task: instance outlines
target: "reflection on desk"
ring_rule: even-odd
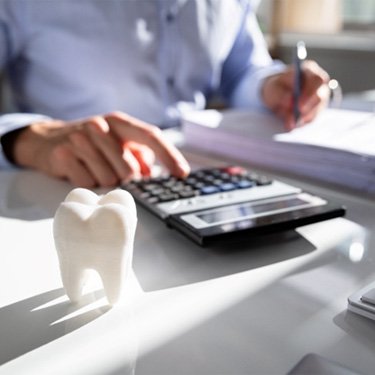
[[[195,245],[176,231],[170,229],[143,209],[139,209],[139,225],[137,229],[134,254],[134,278],[129,287],[129,298],[113,309],[108,309],[98,280],[94,279],[88,287],[86,298],[80,305],[69,305],[62,289],[52,235],[52,218],[56,208],[71,188],[68,184],[50,179],[30,171],[0,172],[1,184],[0,228],[1,232],[0,297],[0,374],[120,374],[190,374],[245,373],[274,374],[287,373],[306,353],[317,352],[365,374],[374,368],[375,331],[365,322],[366,338],[359,339],[350,330],[357,330],[341,313],[346,310],[346,296],[361,284],[375,277],[373,262],[375,248],[373,236],[365,227],[344,219],[337,219],[300,228],[296,231],[259,238],[228,248],[217,246],[204,249]],[[358,209],[363,217],[374,217],[375,206],[365,201],[362,206],[353,197],[353,205],[346,196],[349,212],[352,206],[354,218]]]

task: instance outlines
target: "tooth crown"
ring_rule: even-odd
[[[55,215],[53,228],[55,243],[60,263],[60,269],[64,287],[70,299],[74,302],[78,301],[81,297],[88,269],[95,269],[101,277],[108,300],[112,304],[117,302],[123,289],[124,283],[131,267],[134,239],[137,222],[136,206],[132,197],[129,193],[123,190],[114,190],[101,197],[86,189],[74,189],[68,195],[65,200],[59,207]]]

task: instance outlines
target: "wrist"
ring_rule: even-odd
[[[33,167],[38,161],[38,153],[41,149],[41,144],[40,123],[34,123],[26,127],[19,133],[14,142],[13,147],[13,155],[14,163],[20,166],[27,167]]]
[[[4,154],[7,159],[7,160],[13,164],[18,164],[15,155],[15,147],[17,143],[18,139],[21,135],[27,128],[28,127],[21,127],[23,128],[16,129],[5,134],[1,137],[1,144],[3,151]]]

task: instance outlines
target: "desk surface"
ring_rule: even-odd
[[[52,236],[52,218],[57,207],[71,188],[68,184],[28,171],[1,171],[0,176],[0,231],[1,235],[0,290],[0,374],[236,374],[286,374],[306,353],[317,353],[364,374],[372,374],[375,367],[375,323],[346,311],[347,297],[353,292],[375,279],[375,205],[372,199],[279,175],[279,179],[296,184],[317,194],[336,199],[348,207],[347,217],[299,228],[295,231],[270,236],[231,247],[200,248],[140,208],[133,263],[134,274],[129,286],[128,299],[113,309],[108,309],[99,281],[92,279],[86,296],[80,305],[71,305],[64,296]],[[190,154],[193,165],[219,164],[215,161]]]

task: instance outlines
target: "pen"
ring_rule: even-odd
[[[294,63],[295,69],[293,97],[293,111],[295,122],[295,126],[298,127],[300,120],[300,116],[301,114],[299,108],[299,101],[302,89],[302,62],[306,59],[307,55],[306,47],[304,41],[299,41],[296,46],[296,49],[294,59]]]

